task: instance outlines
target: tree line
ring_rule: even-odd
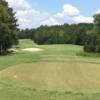
[[[86,37],[86,34],[87,30],[91,30],[93,28],[93,24],[91,23],[80,23],[78,24],[70,24],[72,25],[66,24],[62,25],[48,26],[40,26],[39,28],[35,29],[29,29],[21,30],[19,34],[19,38],[24,39],[24,38],[28,38],[34,40],[35,43],[36,41],[36,43],[41,45],[44,44],[72,44],[83,45],[85,41],[84,41]]]

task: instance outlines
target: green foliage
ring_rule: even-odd
[[[87,52],[100,52],[100,14],[96,14],[98,15],[94,15],[94,24],[95,22],[93,29],[89,31],[87,31],[87,33],[84,46],[84,50]]]
[[[0,54],[2,54],[8,51],[6,50],[9,48],[14,44],[17,44],[18,43],[16,35],[17,31],[17,26],[16,22],[17,22],[16,18],[14,17],[15,13],[13,13],[13,9],[11,8],[9,8],[8,4],[5,0],[1,0],[0,3]]]
[[[77,27],[77,29],[76,34],[77,32],[76,37],[76,43],[74,44],[83,45],[84,44],[86,36],[86,32],[91,29],[93,28],[93,24],[91,24],[79,23]]]
[[[18,37],[21,39],[33,39],[35,31],[35,29],[28,29],[28,28],[24,30],[23,29],[18,31],[19,33],[18,32]]]
[[[28,38],[29,40],[29,38],[33,40],[38,44],[75,44],[82,45],[84,44],[84,40],[86,35],[86,31],[92,29],[93,25],[94,24],[79,23],[81,24],[74,24],[70,25],[66,24],[62,25],[48,26],[40,26],[39,28],[35,29],[29,29],[21,30],[19,33],[19,38],[23,39],[24,38]]]
[[[100,28],[100,14],[96,14],[95,16],[94,14],[94,19],[95,27]]]
[[[86,32],[88,33],[85,41],[85,45],[84,50],[88,52],[95,52],[96,47],[95,49],[97,34],[96,36],[95,32],[91,31]]]

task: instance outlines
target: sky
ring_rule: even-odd
[[[92,23],[93,21],[93,17],[91,17],[95,14],[100,13],[100,5],[99,7],[100,1],[98,0],[5,0],[8,2],[9,6],[13,8],[16,13],[15,17],[16,16],[18,20],[19,28],[23,29],[28,28],[35,28],[40,26],[41,25],[49,25],[47,26],[56,25],[60,25],[66,23],[72,24],[73,23],[81,23],[83,22],[88,23]]]

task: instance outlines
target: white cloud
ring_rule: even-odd
[[[63,11],[58,13],[55,15],[56,17],[64,19],[65,17],[68,21],[68,18],[71,22],[76,23],[93,23],[94,20],[93,17],[94,14],[100,14],[100,10],[98,10],[91,14],[93,15],[88,17],[88,16],[81,15],[79,10],[75,7],[71,5],[67,4],[66,3],[63,7]]]
[[[26,0],[5,0],[8,1],[9,5],[15,9],[13,10],[24,10],[31,9],[30,3],[29,5]]]
[[[10,7],[12,7],[16,13],[16,16],[18,20],[19,27],[22,28],[28,28],[39,27],[41,25],[50,25],[48,26],[53,25],[67,23],[72,23],[87,22],[92,22],[93,20],[93,18],[91,17],[82,16],[80,13],[79,9],[69,4],[65,4],[62,9],[62,11],[55,14],[56,15],[51,15],[47,12],[43,12],[36,10],[32,8],[31,4],[28,3],[28,0],[5,0],[9,2]]]
[[[73,17],[79,15],[80,11],[75,7],[69,4],[65,4],[63,7],[63,13],[69,15],[67,16]]]
[[[77,10],[79,9],[69,4],[65,4],[63,7],[63,11],[58,13],[55,15],[57,19],[58,18],[63,19],[65,20],[61,20],[64,22],[67,21],[65,22],[74,23],[83,23],[81,22],[86,23],[92,23],[93,21],[93,17],[88,17],[81,15],[79,10]],[[67,19],[65,19],[65,18],[66,18]]]
[[[100,14],[100,10],[98,10],[94,12],[93,15],[96,14]]]
[[[65,4],[63,7],[63,8],[62,12],[58,12],[56,15],[56,17],[63,17],[67,16],[72,17],[78,16],[80,13],[80,11],[75,7],[69,4]]]
[[[49,25],[47,26],[55,25],[59,25],[57,24],[61,25],[60,24],[55,18],[51,17],[41,22],[40,25]]]
[[[12,6],[15,12],[16,12],[16,16],[18,20],[19,27],[22,28],[29,28],[38,27],[40,24],[40,22],[48,18],[49,16],[49,14],[45,12],[41,12],[36,10],[31,7],[31,5],[26,1],[28,0],[7,0],[11,8]]]
[[[73,18],[73,20],[74,22],[79,23],[93,23],[93,18],[91,17],[87,17],[80,15]]]
[[[16,17],[19,19],[20,27],[24,27],[23,26],[26,28],[29,27],[27,28],[38,27],[38,25],[41,21],[46,19],[49,15],[48,13],[42,12],[42,13],[33,9],[29,9],[31,10],[20,11],[22,10],[18,11],[17,10]],[[25,25],[26,25],[26,26],[25,27]]]
[[[57,13],[56,14],[52,16],[52,22],[50,18],[46,20],[43,21],[43,25],[44,23],[48,25],[53,25],[57,24],[61,25],[59,24],[69,23],[73,23],[74,22],[73,18],[79,15],[80,11],[75,7],[69,4],[65,4],[63,7],[62,11]]]
[[[60,12],[56,14],[55,17],[59,17],[62,18],[65,16],[64,13],[61,12],[60,14]]]

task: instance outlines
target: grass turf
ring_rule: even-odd
[[[88,57],[76,55],[81,52],[82,52],[82,48],[81,46],[69,45],[44,45],[40,46],[33,43],[32,41],[28,40],[20,40],[19,48],[16,48],[20,51],[19,52],[15,54],[6,56],[1,56],[0,59],[0,100],[68,100],[100,100],[100,58],[98,57],[92,57],[94,56]],[[31,48],[34,47],[44,49],[44,50],[40,52],[27,52],[21,51],[21,49],[26,48]]]

